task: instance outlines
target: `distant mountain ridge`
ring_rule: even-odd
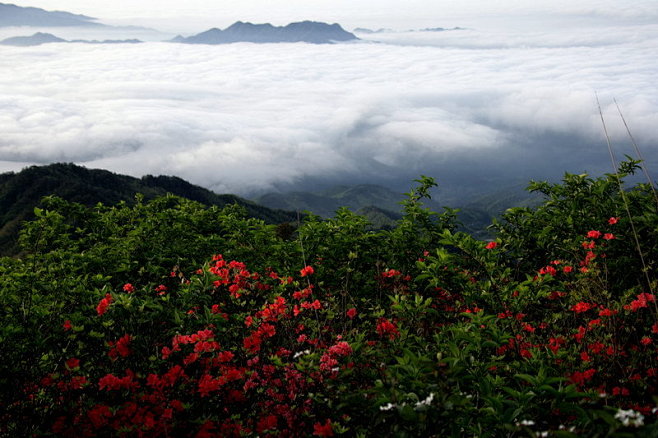
[[[99,27],[105,25],[95,22],[96,18],[59,11],[47,11],[43,9],[31,7],[22,7],[12,4],[0,3],[0,27],[28,26],[37,27],[64,27],[87,26],[95,26]]]
[[[239,21],[223,30],[214,28],[196,35],[188,37],[177,36],[172,42],[191,44],[227,44],[239,42],[266,43],[287,43],[304,42],[318,44],[325,44],[342,41],[359,40],[354,34],[346,31],[337,23],[332,24],[310,21],[306,21],[291,23],[285,26],[277,27],[269,23],[257,24]]]
[[[43,45],[41,44],[58,43],[75,43],[98,44],[113,44],[128,43],[132,44],[141,43],[142,41],[136,39],[120,40],[104,40],[100,41],[96,40],[65,40],[49,33],[44,33],[38,32],[30,36],[23,36],[11,37],[0,41],[0,45],[5,45],[25,47]]]
[[[107,205],[113,205],[121,201],[129,203],[135,202],[135,193],[142,193],[147,200],[169,193],[208,205],[221,207],[237,203],[245,208],[249,216],[261,219],[268,223],[276,224],[295,221],[299,218],[294,212],[271,209],[233,195],[220,195],[174,176],[145,176],[140,179],[99,169],[90,169],[72,164],[59,163],[45,166],[31,166],[17,173],[12,172],[0,174],[0,256],[17,253],[17,237],[21,222],[32,218],[34,207],[38,206],[42,198],[48,195],[56,195],[66,200],[92,206],[100,202]]]
[[[362,28],[360,27],[353,30],[355,33],[368,34],[391,33],[414,32],[440,32],[458,30],[465,30],[465,28],[459,27],[448,28],[438,27],[418,29],[411,29],[404,31],[400,31],[388,28],[380,28],[375,30],[367,28]]]
[[[255,202],[267,207],[287,210],[308,211],[326,218],[333,217],[336,211],[342,207],[347,207],[356,212],[364,208],[375,207],[393,214],[399,214],[401,207],[400,202],[405,198],[403,194],[378,185],[370,184],[363,184],[352,186],[335,186],[327,190],[318,193],[297,191],[285,193],[269,193],[253,199]]]
[[[364,216],[378,228],[392,226],[402,213],[401,201],[405,199],[405,195],[382,186],[370,184],[363,184],[352,186],[336,186],[320,192],[309,192],[297,191],[282,193],[268,193],[255,198],[254,201],[267,207],[287,210],[308,211],[326,218],[331,218],[340,207],[348,207],[353,211]],[[445,191],[435,198],[422,200],[425,206],[436,212],[442,211],[446,206],[459,209],[457,216],[462,225],[461,229],[481,238],[490,238],[488,228],[494,218],[499,218],[506,209],[513,207],[531,207],[536,205],[542,200],[539,195],[527,192],[522,185],[513,185],[471,196],[457,198]]]

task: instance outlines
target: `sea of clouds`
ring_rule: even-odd
[[[0,46],[0,171],[19,170],[25,165],[70,162],[132,175],[173,174],[219,192],[247,194],[320,182],[370,182],[407,187],[410,180],[424,173],[441,181],[490,183],[509,177],[553,177],[566,171],[600,173],[612,170],[594,93],[599,97],[617,155],[632,152],[613,99],[617,101],[649,164],[658,167],[658,82],[658,25],[645,21],[620,25],[608,22],[591,26],[467,29],[438,32],[394,32],[366,35],[357,43],[326,45],[296,44],[237,44],[213,46],[151,42],[135,45],[52,44],[26,48]]]

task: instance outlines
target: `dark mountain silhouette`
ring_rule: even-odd
[[[37,27],[62,27],[85,26],[104,26],[95,22],[95,18],[59,11],[47,11],[43,9],[31,7],[22,7],[11,4],[0,3],[0,27],[28,26]]]
[[[56,195],[66,200],[92,206],[100,202],[107,205],[113,205],[121,201],[125,201],[130,204],[135,202],[135,195],[140,192],[147,200],[169,193],[208,205],[213,205],[221,207],[237,203],[245,208],[248,215],[274,224],[297,221],[297,213],[267,208],[233,195],[220,195],[176,177],[170,176],[145,176],[141,179],[113,173],[105,170],[91,169],[71,164],[53,164],[46,166],[31,166],[17,173],[12,172],[0,174],[0,255],[8,255],[17,253],[17,237],[21,222],[32,218],[34,208],[39,205],[42,198],[48,195]]]
[[[224,44],[240,42],[267,43],[302,42],[321,44],[359,39],[353,34],[346,31],[338,24],[331,24],[309,21],[291,23],[283,27],[277,27],[268,23],[262,24],[255,24],[238,21],[224,30],[215,28],[187,38],[179,36],[170,41],[191,44]]]
[[[8,38],[1,41],[0,40],[0,44],[4,45],[19,46],[33,46],[50,43],[56,43],[67,42],[66,40],[59,38],[54,35],[47,33],[36,33],[31,36],[20,36]]]
[[[122,44],[129,43],[133,44],[143,42],[137,39],[121,40],[105,40],[101,41],[97,40],[73,40],[69,41],[48,33],[42,33],[38,32],[31,36],[21,36],[13,37],[0,41],[0,45],[23,46],[25,47],[30,46],[36,46],[49,43],[76,43],[99,44]]]

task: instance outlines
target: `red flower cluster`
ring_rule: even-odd
[[[106,294],[106,296],[102,299],[101,300],[97,306],[96,309],[98,316],[105,314],[113,300],[112,296],[110,294]]]
[[[110,348],[108,355],[112,360],[116,360],[119,356],[122,357],[127,357],[131,354],[131,350],[129,347],[132,337],[128,334],[127,334],[115,341],[109,341],[108,344]]]
[[[67,369],[72,370],[79,368],[80,363],[79,359],[75,358],[71,358],[66,361],[66,365]]]
[[[583,302],[580,302],[572,306],[571,310],[575,312],[576,313],[583,313],[588,311],[589,310],[597,307],[597,305],[595,304]]]
[[[343,357],[352,354],[352,348],[347,342],[341,341],[329,348],[326,353],[323,354],[320,360],[320,370],[325,372],[329,372],[338,371],[338,362],[337,358]]]
[[[139,383],[135,379],[135,374],[130,370],[125,370],[126,376],[121,378],[116,377],[112,374],[108,374],[100,379],[98,383],[100,390],[105,390],[109,391],[114,390],[123,390],[121,389],[131,390],[139,387]]]
[[[576,385],[581,386],[593,377],[596,372],[596,370],[592,368],[587,370],[583,372],[575,372],[569,376],[570,381]]]
[[[647,308],[649,302],[655,302],[655,295],[648,293],[641,293],[637,295],[636,300],[632,301],[630,305],[625,305],[623,309],[630,310],[635,312],[643,308]]]
[[[379,320],[376,329],[378,334],[383,337],[387,337],[391,340],[393,340],[399,335],[399,331],[396,325],[392,322],[387,319],[383,318]]]
[[[300,273],[302,277],[306,277],[306,276],[314,274],[314,270],[312,266],[306,266],[300,270]]]
[[[394,269],[390,269],[386,271],[385,271],[380,275],[385,278],[389,278],[398,277],[402,275],[400,271]]]
[[[318,436],[325,437],[334,436],[332,427],[331,422],[328,418],[325,424],[318,423],[320,422],[314,424],[314,430],[313,435]]]
[[[253,354],[257,353],[260,350],[262,341],[265,339],[273,337],[277,333],[275,328],[272,324],[266,323],[260,325],[256,330],[251,333],[251,335],[243,339],[243,347],[249,352]]]

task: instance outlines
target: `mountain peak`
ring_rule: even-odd
[[[218,29],[212,29],[187,38],[177,38],[175,42],[180,42],[192,44],[223,44],[239,42],[268,43],[303,42],[320,44],[359,39],[352,34],[346,31],[337,23],[331,24],[306,20],[301,22],[291,23],[280,28],[269,23],[260,24],[238,21],[222,31]]]
[[[43,9],[31,7],[22,7],[12,4],[0,3],[0,27],[28,26],[37,27],[64,27],[87,26],[104,26],[95,22],[95,18],[82,15],[73,14],[68,12],[56,11],[47,11]]]

